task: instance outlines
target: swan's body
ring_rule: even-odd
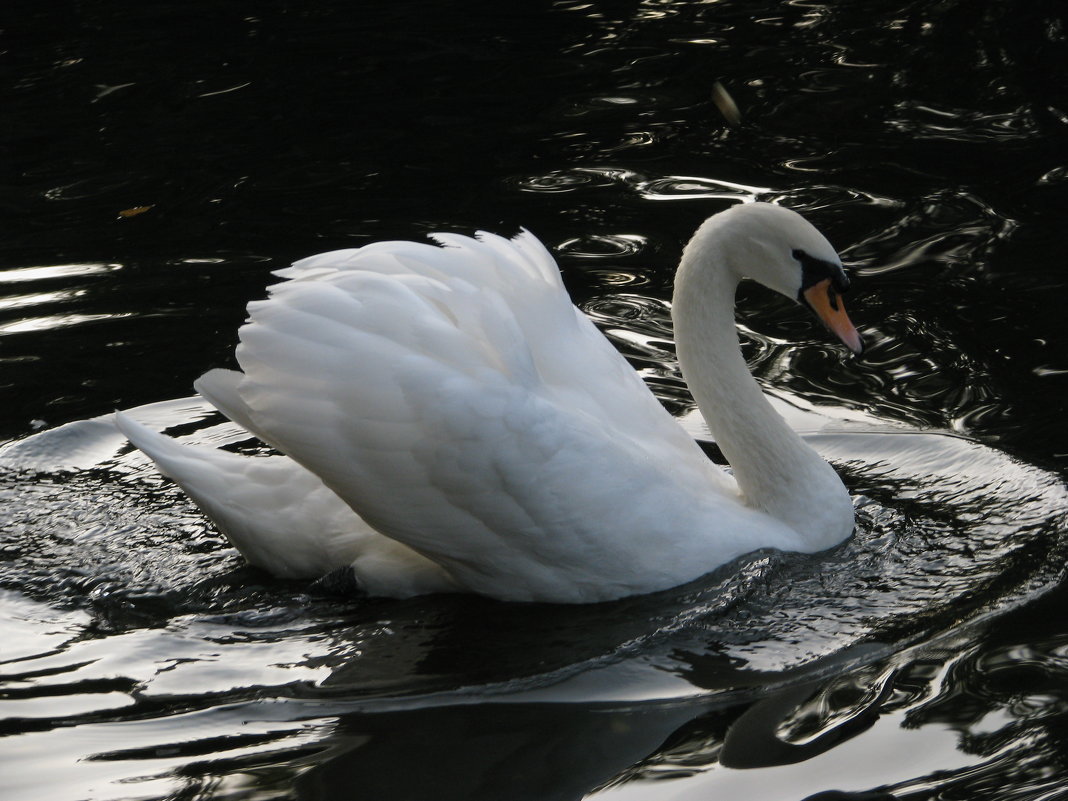
[[[359,583],[371,594],[398,596],[446,590],[470,591],[508,600],[589,602],[663,589],[689,581],[746,552],[765,547],[811,552],[837,544],[853,530],[853,508],[838,475],[770,408],[741,358],[733,317],[735,287],[746,274],[794,298],[818,296],[839,335],[856,351],[860,344],[832,289],[845,286],[839,259],[823,236],[796,214],[775,206],[751,203],[711,217],[688,244],[678,271],[673,310],[680,363],[697,402],[734,470],[735,479],[710,462],[587,318],[570,303],[552,257],[533,236],[434,237],[442,247],[394,241],[314,256],[283,271],[268,300],[251,304],[236,355],[243,372],[211,370],[196,388],[224,414],[287,456],[251,458],[178,443],[119,415],[126,436],[184,488],[249,561],[281,576],[317,576],[350,564]]]

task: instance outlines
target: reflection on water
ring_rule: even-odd
[[[116,264],[65,264],[12,269],[0,272],[0,284],[7,283],[19,283],[96,274],[121,268]]]
[[[1068,106],[1065,8],[1060,0],[937,2],[558,2],[532,10],[480,0],[464,8],[411,0],[365,9],[281,3],[79,5],[70,15],[27,3],[12,11],[19,34],[0,143],[15,167],[0,196],[7,223],[0,255],[0,392],[0,572],[0,756],[11,795],[44,799],[211,798],[697,798],[801,799],[836,788],[874,798],[1046,801],[1063,795],[1068,715],[1064,569],[1065,487],[1063,268]],[[859,535],[830,553],[807,557],[762,552],[680,590],[581,609],[510,605],[454,596],[386,602],[337,597],[328,588],[273,581],[246,567],[180,494],[126,448],[103,414],[133,406],[146,423],[198,441],[258,451],[187,393],[195,375],[228,362],[246,302],[261,297],[271,270],[308,253],[441,229],[531,230],[555,248],[572,294],[694,435],[704,436],[674,362],[667,298],[681,243],[708,213],[756,197],[805,211],[841,250],[858,276],[849,304],[871,347],[862,361],[846,357],[791,303],[743,288],[739,329],[747,360],[794,424],[841,467],[858,497]],[[728,126],[712,97],[718,80],[742,108],[743,124]]]
[[[104,274],[121,269],[121,265],[115,264],[88,263],[84,264],[63,264],[23,267],[0,271],[0,335],[36,332],[110,319],[116,316],[133,316],[130,312],[115,315],[103,314],[89,314],[72,311],[49,313],[57,309],[74,309],[82,307],[91,291],[91,283],[84,283],[77,279]],[[65,285],[61,290],[55,288],[60,281]],[[36,289],[38,283],[42,288],[37,291],[26,291]],[[14,285],[9,289],[4,285]]]

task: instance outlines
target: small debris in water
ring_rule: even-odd
[[[739,125],[742,119],[740,111],[734,100],[724,87],[721,82],[717,81],[713,84],[712,93],[712,98],[713,102],[729,123],[733,125]]]
[[[117,213],[120,218],[130,218],[144,213],[155,207],[152,205],[147,205],[143,206],[138,206],[122,210]]]

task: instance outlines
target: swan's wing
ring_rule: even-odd
[[[114,422],[127,438],[154,461],[162,473],[176,481],[250,563],[283,578],[318,578],[337,568],[351,566],[360,585],[371,594],[400,597],[455,588],[442,569],[406,547],[375,532],[314,475],[286,456],[250,457],[211,448],[180,443],[117,412]]]
[[[444,237],[445,248],[396,242],[320,256],[297,264],[266,301],[250,304],[250,322],[241,329],[237,357],[246,377],[236,386],[253,431],[310,469],[376,529],[439,562],[467,588],[499,597],[586,600],[638,592],[696,577],[703,565],[685,564],[692,553],[657,554],[659,568],[648,565],[650,551],[676,538],[681,527],[693,525],[701,497],[730,487],[606,340],[569,302],[550,257],[532,236],[515,239]]]
[[[447,329],[454,329],[481,353],[504,363],[516,357],[528,363],[543,391],[551,392],[569,406],[616,423],[620,431],[655,448],[676,450],[686,463],[699,454],[693,440],[664,409],[627,362],[582,312],[571,303],[553,257],[537,238],[525,230],[511,240],[481,231],[475,239],[450,233],[432,236],[443,248],[411,242],[380,242],[360,248],[325,253],[307,258],[275,273],[294,282],[334,280],[339,274],[359,272],[393,277],[401,285],[408,283],[423,305],[438,313]],[[734,482],[717,468],[712,479],[725,492],[733,492]],[[364,313],[363,327],[370,333],[377,324],[371,309]],[[289,289],[284,283],[274,293],[281,300]],[[383,336],[394,335],[396,326],[382,327]],[[411,343],[417,353],[421,344]]]

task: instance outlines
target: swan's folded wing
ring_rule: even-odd
[[[255,433],[249,411],[240,395],[239,386],[245,375],[237,371],[217,368],[207,372],[194,382],[194,389],[218,410],[233,422],[248,431]]]
[[[360,249],[335,270],[325,258],[298,266],[265,302],[250,304],[251,322],[242,328],[238,359],[246,375],[238,388],[256,431],[316,474],[372,526],[445,566],[467,588],[506,599],[591,600],[678,584],[679,576],[657,575],[643,557],[658,546],[656,533],[694,524],[702,495],[727,485],[616,352],[570,302],[532,237],[517,244],[487,236],[481,242],[448,238],[446,248],[412,245]],[[669,573],[697,569],[681,551],[676,565],[669,554],[658,561]]]
[[[412,305],[412,311],[429,305],[431,311],[440,313],[446,326],[466,335],[478,354],[496,350],[502,360],[520,356],[535,371],[537,382],[572,407],[615,422],[622,432],[660,447],[678,449],[687,460],[696,453],[696,445],[647,390],[639,376],[579,309],[574,308],[562,283],[557,264],[541,242],[526,230],[511,239],[480,232],[476,239],[452,234],[438,234],[433,237],[442,247],[410,242],[380,242],[360,248],[318,254],[276,273],[291,280],[275,288],[275,296],[282,301],[296,283],[336,280],[340,275],[358,273],[392,276],[400,283],[408,282],[422,303]],[[711,479],[730,492],[734,483],[718,470]],[[370,333],[378,321],[370,309],[361,325]],[[381,326],[383,336],[396,336],[398,326]]]

